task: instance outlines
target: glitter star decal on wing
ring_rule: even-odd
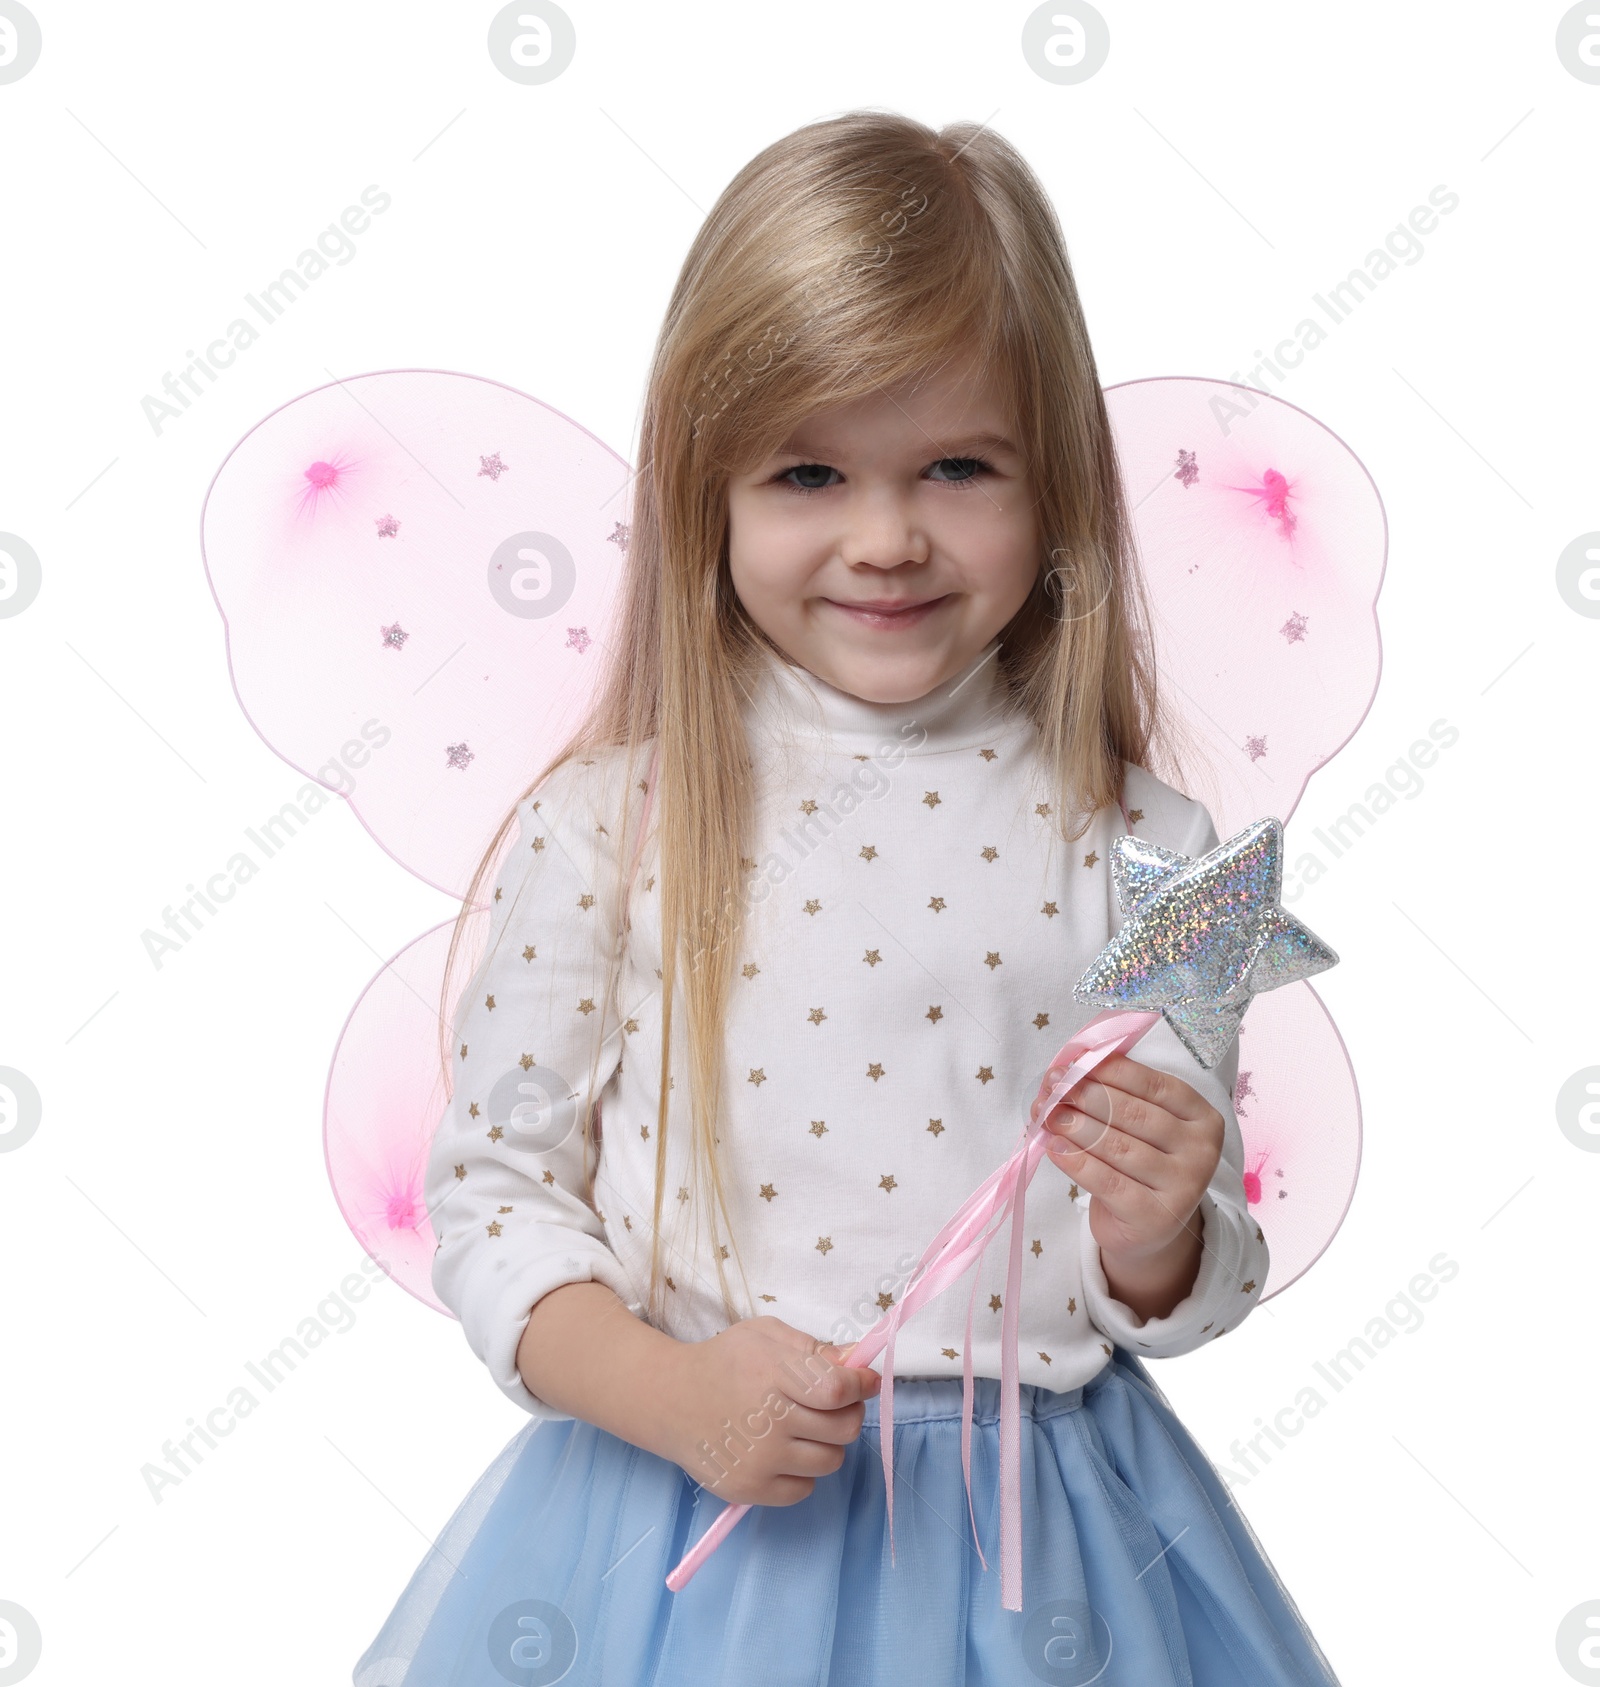
[[[1189,858],[1129,834],[1113,844],[1112,873],[1125,922],[1075,985],[1075,998],[1098,1007],[1158,1010],[1201,1066],[1210,1070],[1223,1058],[1254,995],[1314,976],[1337,963],[1336,953],[1281,907],[1283,825],[1267,816],[1199,858]]]

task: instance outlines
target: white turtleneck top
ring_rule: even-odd
[[[676,1009],[662,1242],[667,1334],[701,1341],[727,1325],[711,1249],[719,1247],[739,1317],[770,1314],[825,1341],[853,1342],[899,1297],[928,1241],[1018,1143],[1051,1056],[1095,1011],[1073,1000],[1072,987],[1122,922],[1108,864],[1113,839],[1129,828],[1115,806],[1099,812],[1080,840],[1062,843],[1032,724],[1006,703],[994,640],[959,677],[912,704],[876,704],[850,696],[772,654],[743,716],[758,783],[755,859],[725,1032],[726,1106],[717,1149],[735,1248],[691,1185],[685,1012]],[[434,1138],[426,1190],[438,1242],[432,1280],[501,1390],[530,1414],[563,1417],[523,1386],[514,1358],[532,1307],[548,1291],[572,1281],[600,1280],[643,1317],[650,1272],[662,1019],[658,860],[651,824],[632,888],[632,924],[613,997],[605,999],[606,959],[634,839],[621,830],[624,757],[616,751],[560,767],[518,811],[520,834],[499,871],[485,956],[457,1009],[453,1097]],[[1206,1072],[1161,1021],[1130,1058],[1185,1079],[1225,1117],[1225,1150],[1201,1206],[1204,1251],[1193,1291],[1164,1317],[1142,1321],[1110,1292],[1088,1219],[1089,1196],[1047,1158],[1027,1190],[1018,1353],[1020,1381],[1062,1391],[1084,1383],[1108,1362],[1115,1342],[1148,1359],[1180,1355],[1237,1327],[1261,1297],[1269,1250],[1244,1195],[1242,1143],[1233,1104],[1237,1051]],[[903,1325],[896,1342],[895,1376],[960,1377],[971,1272]],[[1136,834],[1193,857],[1219,841],[1206,808],[1129,763],[1123,797]],[[973,1317],[974,1374],[999,1378],[1009,1228],[1002,1228],[979,1266]],[[592,1090],[601,1113],[592,1207],[584,1198],[583,1104]]]

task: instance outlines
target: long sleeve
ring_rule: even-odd
[[[585,1200],[583,1117],[587,1103],[605,1089],[621,1058],[621,1032],[606,988],[609,944],[616,929],[617,860],[622,842],[600,822],[596,797],[605,777],[599,764],[568,762],[518,807],[519,836],[505,857],[494,889],[486,953],[456,1009],[453,1095],[434,1136],[425,1190],[439,1243],[431,1276],[438,1295],[459,1317],[469,1344],[507,1397],[538,1418],[566,1418],[528,1391],[516,1368],[516,1352],[532,1308],[545,1293],[568,1282],[602,1281],[629,1304],[635,1295],[626,1271],[606,1241],[602,1219]]]
[[[1094,1233],[1085,1219],[1080,1231],[1080,1262],[1086,1307],[1093,1323],[1117,1344],[1146,1358],[1180,1356],[1238,1326],[1262,1297],[1270,1258],[1263,1231],[1250,1213],[1244,1189],[1244,1149],[1233,1100],[1238,1070],[1238,1040],[1213,1070],[1203,1069],[1163,1020],[1131,1051],[1132,1060],[1182,1078],[1223,1114],[1225,1133],[1221,1157],[1197,1212],[1202,1221],[1202,1256],[1191,1292],[1165,1316],[1140,1322],[1133,1311],[1111,1293]],[[1220,840],[1207,809],[1187,798],[1187,835],[1169,845],[1192,858],[1210,851]]]

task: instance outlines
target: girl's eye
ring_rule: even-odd
[[[824,489],[825,482],[796,481],[788,478],[795,475],[804,476],[819,475],[824,477],[837,472],[827,465],[810,463],[796,465],[785,471],[778,477],[781,482],[787,484],[791,490],[803,493],[817,491]]]
[[[952,466],[968,470],[957,479],[945,481],[945,484],[960,486],[970,485],[982,473],[991,472],[991,467],[985,460],[975,457],[946,457],[938,460],[932,467],[942,469]]]

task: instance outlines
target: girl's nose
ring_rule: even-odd
[[[881,489],[863,492],[851,502],[839,546],[846,562],[889,570],[904,564],[917,565],[927,560],[932,548],[907,499],[892,490]]]

